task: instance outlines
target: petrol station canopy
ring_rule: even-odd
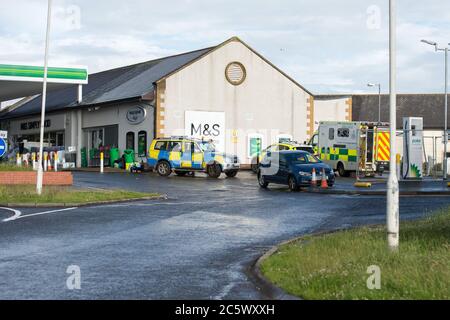
[[[44,68],[40,66],[21,65],[11,64],[0,64],[0,101],[6,101],[24,97],[31,96],[42,93],[42,86],[44,74]],[[87,68],[81,67],[77,68],[65,67],[49,67],[47,79],[48,83],[48,90],[58,89],[77,84],[88,84],[88,72]]]

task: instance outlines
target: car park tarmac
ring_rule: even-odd
[[[260,290],[248,277],[246,272],[251,264],[268,249],[280,242],[300,235],[318,231],[332,230],[365,224],[385,223],[385,196],[373,196],[314,194],[303,192],[289,192],[285,186],[274,186],[267,190],[259,189],[255,174],[243,171],[235,178],[208,179],[203,173],[192,177],[160,177],[155,174],[105,174],[78,172],[74,174],[75,187],[105,189],[116,188],[167,194],[168,200],[143,201],[77,208],[61,211],[56,208],[20,208],[20,219],[10,219],[18,213],[0,208],[0,239],[2,246],[0,253],[0,299],[257,299],[271,298],[266,292]],[[401,220],[421,217],[449,204],[446,197],[418,197],[400,199]],[[79,266],[81,274],[81,289],[69,290],[66,284],[68,266]]]

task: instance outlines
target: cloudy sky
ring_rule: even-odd
[[[238,36],[314,93],[355,93],[376,91],[366,87],[367,82],[380,82],[386,93],[388,84],[388,0],[167,0],[163,1],[145,0],[53,0],[54,9],[50,53],[50,64],[54,66],[63,65],[79,65],[88,66],[90,73],[219,44],[231,36]],[[444,45],[450,42],[450,1],[438,0],[419,1],[415,0],[398,0],[398,44],[399,90],[404,93],[443,92],[443,70],[444,54],[435,53],[432,47],[419,43],[422,38],[434,40]],[[43,57],[47,0],[0,0],[0,62],[43,64]]]

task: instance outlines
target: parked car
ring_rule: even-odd
[[[258,173],[259,166],[262,160],[268,152],[274,152],[290,150],[299,150],[308,152],[314,155],[314,150],[312,146],[305,144],[301,144],[295,141],[285,141],[285,142],[273,144],[268,147],[262,151],[259,155],[253,157],[251,163],[251,168],[254,173]]]
[[[174,171],[178,176],[183,176],[191,172],[206,172],[211,178],[218,178],[223,172],[229,177],[235,177],[240,169],[240,162],[237,156],[225,154],[217,151],[215,145],[210,141],[206,141],[198,139],[182,137],[171,137],[171,138],[154,139],[149,149],[148,165],[157,172],[160,176],[169,176]]]
[[[267,188],[270,183],[288,185],[291,191],[296,191],[303,186],[311,186],[313,168],[315,170],[317,175],[317,179],[320,180],[322,175],[323,170],[325,170],[325,175],[329,186],[332,187],[335,181],[335,177],[334,172],[329,165],[324,163],[316,157],[308,152],[302,151],[281,151],[268,153],[263,160],[257,174],[260,187]]]

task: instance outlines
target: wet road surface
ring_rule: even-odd
[[[258,188],[254,175],[246,172],[238,174],[238,178],[213,180],[203,177],[176,177],[162,178],[152,174],[116,174],[74,173],[75,186],[85,188],[91,188],[94,193],[97,188],[124,188],[139,191],[166,193],[169,200],[146,201],[79,208],[63,211],[53,208],[20,209],[20,219],[0,223],[0,299],[267,299],[246,276],[245,269],[258,257],[275,244],[303,234],[364,224],[383,223],[385,214],[385,198],[377,196],[356,196],[291,193],[284,187],[274,187],[264,190]],[[448,197],[401,197],[401,219],[417,218],[449,204]],[[68,290],[66,269],[71,265],[79,266],[81,271],[81,290]],[[0,221],[15,216],[13,211],[0,209]]]

